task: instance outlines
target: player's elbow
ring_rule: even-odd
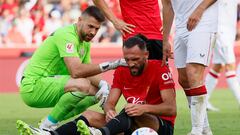
[[[75,79],[80,78],[76,75],[78,74],[71,74],[71,78]]]
[[[177,111],[176,107],[172,107],[170,110],[170,115],[173,116],[177,115]]]
[[[174,116],[178,113],[177,112],[176,106],[169,106],[167,109],[166,113],[168,113],[166,114],[170,116]]]

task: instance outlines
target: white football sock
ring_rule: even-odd
[[[49,120],[47,116],[40,124],[39,128],[41,129],[52,130],[56,129],[58,125],[58,123],[54,123]]]
[[[204,118],[204,122],[203,129],[209,128],[209,124],[207,111],[206,114]]]
[[[199,96],[192,96],[191,99],[191,115],[192,125],[192,129],[191,133],[196,134],[202,133],[204,125],[204,120],[206,116],[206,95],[201,95]]]
[[[230,88],[230,89],[236,98],[239,104],[240,104],[240,85],[237,79],[235,71],[228,71],[227,73],[226,71],[226,76],[228,85]]]
[[[210,97],[218,82],[218,78],[220,75],[220,74],[211,69],[207,75],[205,79],[205,84],[207,91],[207,103]]]

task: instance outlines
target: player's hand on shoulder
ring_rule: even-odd
[[[125,60],[125,59],[122,58],[114,61],[107,62],[104,62],[100,64],[99,65],[102,72],[104,72],[110,70],[115,69],[119,66],[128,66]]]
[[[112,66],[114,69],[118,67],[119,66],[128,66],[124,58],[122,58],[117,60],[116,60],[112,62]]]

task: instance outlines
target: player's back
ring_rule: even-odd
[[[24,76],[27,77],[35,78],[58,75],[65,75],[69,74],[66,66],[64,62],[63,57],[60,57],[60,51],[58,47],[56,46],[60,45],[61,39],[60,41],[58,40],[60,37],[59,38],[60,34],[62,38],[66,38],[64,37],[70,34],[68,33],[74,33],[74,30],[73,25],[70,25],[56,30],[56,32],[49,36],[42,44],[34,53],[25,71],[24,72]]]

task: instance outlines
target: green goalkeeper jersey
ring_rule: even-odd
[[[45,40],[42,44],[36,51],[33,55],[29,63],[24,72],[24,73],[25,78],[30,78],[35,79],[43,77],[46,77],[58,75],[69,75],[69,72],[63,58],[66,57],[79,57],[79,60],[83,63],[89,63],[91,62],[90,53],[90,44],[89,42],[81,41],[77,33],[77,28],[75,24],[67,26],[66,26],[57,30]]]

